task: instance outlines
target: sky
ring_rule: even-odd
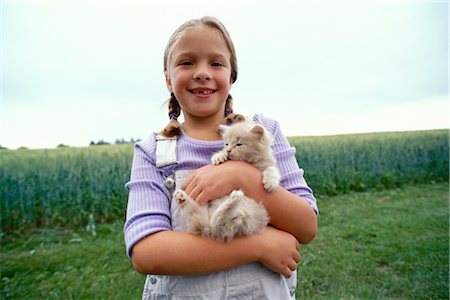
[[[448,1],[361,1],[215,0],[152,0],[100,1],[0,0],[0,64],[0,145],[13,150],[20,147],[37,148],[53,148],[60,144],[72,146],[86,146],[92,141],[102,140],[113,143],[117,139],[142,139],[164,127],[168,120],[165,102],[169,96],[165,83],[163,69],[163,52],[169,37],[176,28],[187,20],[209,15],[219,18],[228,29],[236,48],[239,68],[238,78],[231,91],[235,112],[250,116],[257,112],[278,121],[284,134],[288,136],[327,135],[351,133],[419,130],[449,128],[448,66],[448,11]]]

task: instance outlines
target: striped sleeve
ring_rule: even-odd
[[[138,241],[151,234],[160,231],[167,230],[171,230],[170,206],[168,195],[163,183],[163,175],[156,169],[156,165],[154,160],[156,143],[153,135],[151,137],[135,145],[130,180],[125,186],[129,190],[126,220],[124,227],[124,236],[126,247],[127,255],[131,257],[132,248]]]
[[[296,149],[289,144],[287,139],[281,131],[279,123],[271,119],[265,117],[257,113],[254,117],[255,122],[262,124],[273,136],[274,141],[272,147],[279,171],[281,175],[280,185],[289,191],[303,198],[312,207],[316,214],[318,214],[318,209],[316,199],[311,188],[307,184],[303,176],[304,172],[298,165],[295,155]]]

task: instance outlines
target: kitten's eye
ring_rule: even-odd
[[[244,144],[240,143],[237,143],[236,146],[242,146]]]
[[[228,146],[230,144],[226,143],[225,142],[225,146]]]

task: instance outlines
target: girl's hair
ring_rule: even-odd
[[[236,82],[238,71],[236,54],[234,46],[230,36],[224,25],[217,19],[213,17],[207,16],[200,19],[194,19],[188,21],[177,28],[168,41],[164,54],[164,72],[168,72],[168,67],[172,52],[176,44],[182,36],[184,32],[191,28],[198,26],[208,26],[219,31],[223,37],[230,53],[231,79],[232,83]],[[178,101],[172,92],[168,102],[168,108],[170,121],[160,133],[165,136],[170,137],[179,136],[181,133],[181,128],[177,119],[181,113],[181,108]],[[233,116],[232,103],[232,98],[229,93],[225,106],[224,116],[229,117]]]

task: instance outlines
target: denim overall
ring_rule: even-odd
[[[296,277],[295,270],[290,278],[286,278],[270,270],[259,263],[251,263],[223,271],[201,275],[176,276],[154,275],[147,275],[142,298],[155,300],[170,299],[206,299],[211,300],[240,299],[295,299]],[[157,136],[157,167],[159,168],[176,163],[176,140]],[[172,229],[176,231],[187,231],[184,218],[181,213],[181,209],[176,201],[172,198],[170,208],[171,214]],[[180,188],[183,182],[192,171],[177,171],[166,178],[165,183],[171,193],[176,189]]]

